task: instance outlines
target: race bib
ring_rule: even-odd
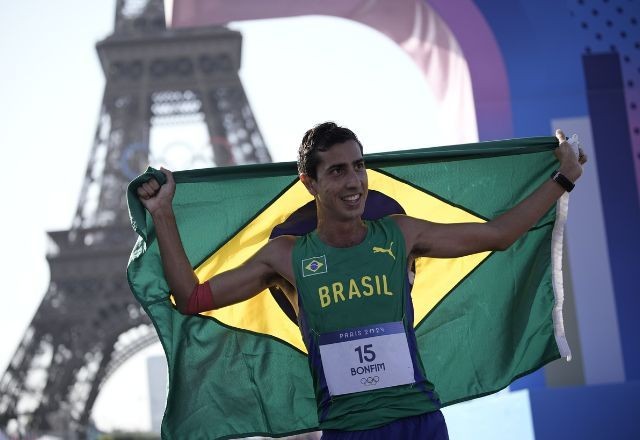
[[[413,383],[415,382],[413,365],[404,328],[402,322],[392,322],[327,333],[319,334],[319,346],[323,368],[330,395],[334,396]]]

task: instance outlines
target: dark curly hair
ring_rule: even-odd
[[[339,126],[333,122],[325,122],[315,126],[306,132],[299,147],[297,164],[299,173],[308,175],[315,180],[317,177],[318,151],[326,151],[336,144],[352,140],[357,141],[362,154],[363,150],[362,145],[355,134],[347,128]]]

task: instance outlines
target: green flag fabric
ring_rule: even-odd
[[[161,431],[164,439],[218,439],[262,435],[276,437],[318,429],[315,400],[306,353],[292,309],[280,291],[265,291],[243,303],[193,316],[181,315],[174,306],[163,272],[153,223],[135,196],[135,185],[148,178],[148,174],[131,183],[127,196],[133,226],[140,236],[132,252],[127,271],[131,290],[152,320],[164,349],[169,369],[169,394]],[[533,228],[506,251],[482,253],[455,259],[418,258],[412,291],[417,341],[428,379],[433,382],[444,406],[499,391],[516,379],[562,356],[570,356],[562,325],[562,234],[568,200],[566,194]],[[370,190],[364,218],[401,213],[439,222],[485,222],[511,208],[547,180],[558,164],[552,151],[557,144],[556,138],[538,137],[366,155]],[[173,205],[182,241],[189,259],[201,281],[241,264],[272,237],[284,234],[303,234],[315,229],[315,204],[298,179],[295,162],[182,171],[173,173],[177,184]]]

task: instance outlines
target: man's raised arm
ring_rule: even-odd
[[[288,262],[293,243],[288,237],[272,240],[240,267],[218,275],[201,286],[190,264],[180,238],[172,206],[176,185],[172,174],[169,170],[161,169],[167,178],[167,182],[161,186],[154,178],[143,184],[136,191],[143,205],[151,214],[156,232],[164,274],[179,311],[183,313],[196,313],[204,310],[193,304],[197,303],[214,306],[218,308],[240,302],[254,296],[263,290],[282,281],[283,277],[288,275],[284,261]]]
[[[451,258],[487,251],[506,249],[538,222],[541,218],[565,192],[565,186],[571,186],[582,175],[582,166],[588,159],[580,149],[578,158],[560,129],[556,133],[560,144],[555,153],[560,163],[558,171],[568,182],[560,182],[549,179],[519,204],[494,219],[484,223],[439,224],[405,216],[394,216],[405,237],[408,252],[414,257],[428,257]]]

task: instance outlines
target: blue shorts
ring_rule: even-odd
[[[357,431],[325,430],[320,440],[373,440],[404,439],[439,440],[448,440],[448,433],[445,420],[442,413],[439,411],[430,412],[415,416],[400,419],[383,426],[374,429]]]

